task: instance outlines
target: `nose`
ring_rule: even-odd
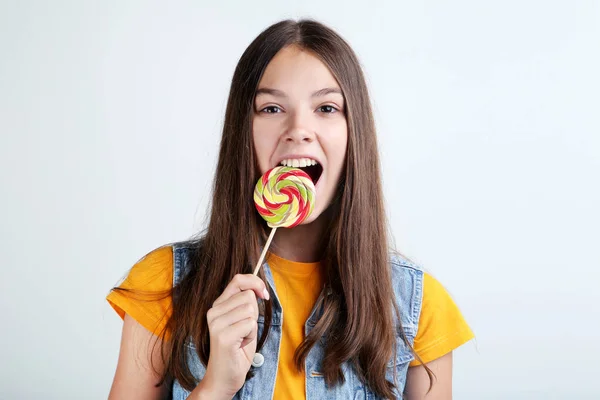
[[[314,135],[305,129],[290,129],[284,137],[284,141],[292,143],[311,143],[314,139]]]
[[[296,113],[290,120],[290,125],[288,129],[283,136],[283,141],[291,143],[311,143],[315,138],[315,134],[308,124],[298,115],[301,113]]]

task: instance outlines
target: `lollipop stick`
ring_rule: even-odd
[[[261,266],[267,251],[277,229],[277,227],[273,228],[263,249],[262,253],[256,266],[253,274],[256,276]]]

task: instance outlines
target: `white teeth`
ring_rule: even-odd
[[[280,165],[290,167],[303,167],[312,166],[317,164],[319,163],[315,160],[308,158],[301,158],[299,159],[285,159],[280,162]]]

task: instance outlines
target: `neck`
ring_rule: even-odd
[[[330,222],[330,214],[326,211],[321,214],[317,219],[310,223],[297,226],[293,228],[278,228],[270,247],[270,251],[281,257],[291,261],[302,262],[316,262],[321,261],[323,248],[323,236]]]

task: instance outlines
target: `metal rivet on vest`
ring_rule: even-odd
[[[262,366],[264,363],[264,357],[263,355],[259,353],[255,353],[255,354],[252,361],[252,366],[257,368]]]

